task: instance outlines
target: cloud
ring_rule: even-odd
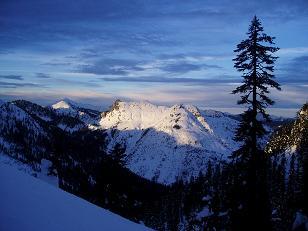
[[[210,54],[206,55],[203,53],[192,52],[178,53],[163,53],[157,56],[158,59],[163,60],[180,60],[188,62],[188,61],[203,62],[212,60],[216,60],[227,59],[231,60],[233,57],[232,53],[229,52],[228,54],[218,54],[217,51]]]
[[[307,64],[308,62],[308,55],[304,56],[302,56],[294,58],[293,60],[293,64],[296,64],[297,65],[301,63],[302,64]]]
[[[44,73],[36,73],[36,77],[38,78],[45,79],[51,78],[52,77],[48,74]]]
[[[8,50],[1,48],[0,49],[0,54],[9,54],[12,53]]]
[[[85,49],[83,49],[79,56],[80,56],[81,59],[95,58],[99,57],[99,53],[97,49],[89,48]]]
[[[308,83],[308,55],[304,55],[306,56],[299,56],[294,58],[289,62],[283,65],[280,69],[281,82],[284,83]]]
[[[197,71],[199,70],[212,68],[217,69],[222,68],[217,65],[198,64],[194,64],[182,61],[181,62],[173,63],[165,65],[159,68],[162,70],[171,73],[186,73],[192,71]]]
[[[263,11],[281,16],[287,15],[291,17],[299,16],[303,14],[307,14],[307,1],[303,0],[294,0],[291,5],[289,0],[271,1],[260,0],[247,2],[243,0],[233,1],[226,0],[210,1],[187,1],[175,0],[167,3],[162,0],[150,1],[144,2],[144,0],[124,1],[119,1],[95,0],[90,3],[84,0],[72,1],[49,1],[42,3],[40,1],[30,0],[25,3],[20,2],[16,0],[12,0],[3,2],[0,12],[5,18],[12,14],[20,20],[28,20],[40,22],[49,22],[78,21],[85,19],[95,20],[114,21],[120,20],[123,21],[131,19],[135,20],[165,17],[173,18],[208,17],[221,17],[225,15],[230,15],[247,14],[254,10]]]
[[[217,65],[206,64],[202,61],[198,60],[192,60],[192,62],[184,60],[188,57],[184,56],[178,56],[171,59],[155,59],[152,61],[139,60],[131,59],[100,59],[93,62],[92,64],[80,65],[77,71],[84,73],[94,74],[99,75],[116,75],[123,76],[132,75],[136,75],[145,74],[140,72],[149,71],[156,71],[162,73],[182,74],[187,73],[193,71],[197,71],[209,69],[221,69],[221,67]]]
[[[282,48],[276,53],[280,56],[281,55],[291,55],[306,54],[308,53],[308,47],[294,47],[292,48]]]
[[[10,88],[25,87],[44,87],[43,85],[32,83],[20,83],[4,82],[0,81],[0,87],[6,88]]]
[[[97,61],[96,61],[92,64],[84,65],[80,65],[78,70],[84,73],[87,73],[99,75],[127,75],[132,71],[141,71],[145,69],[137,65],[140,64],[140,61],[125,59],[102,59]]]
[[[72,80],[68,79],[58,78],[53,80],[55,81],[53,82],[55,82],[63,86],[63,85],[74,86],[74,85],[76,86],[95,88],[100,88],[102,87],[101,84],[87,80],[83,81]]]
[[[307,17],[307,0],[294,0],[291,5],[288,0],[276,1],[255,0],[247,2],[243,0],[237,1],[222,0],[214,1],[185,1],[177,0],[167,3],[162,0],[144,2],[143,0],[125,1],[103,1],[95,0],[90,3],[84,0],[68,1],[47,1],[43,3],[36,0],[30,0],[23,4],[17,0],[3,1],[0,9],[1,21],[1,32],[0,43],[6,48],[25,47],[38,50],[45,49],[63,49],[69,45],[74,46],[78,42],[85,44],[95,43],[103,51],[112,53],[120,48],[132,51],[150,50],[148,46],[173,46],[185,44],[187,38],[195,35],[200,40],[204,40],[204,37],[209,37],[210,42],[221,38],[217,37],[212,33],[204,33],[203,28],[218,28],[223,31],[232,26],[240,24],[250,18],[254,13],[261,14],[261,18],[266,17],[269,21]],[[83,57],[95,57],[94,53],[83,53]],[[56,44],[52,47],[47,47],[50,43]],[[180,33],[179,28],[184,32]]]
[[[4,79],[17,80],[23,80],[24,78],[22,76],[18,75],[0,75],[0,79]]]
[[[222,76],[214,78],[207,79],[193,78],[170,77],[149,76],[145,76],[143,77],[106,77],[100,78],[101,80],[109,82],[126,82],[147,83],[183,83],[195,85],[204,84],[231,84],[238,83],[240,79],[236,79],[232,77],[228,78],[224,76]]]
[[[40,65],[53,66],[68,66],[72,64],[73,63],[67,62],[46,62],[48,63],[43,63]]]
[[[289,108],[297,108],[299,109],[306,101],[307,103],[307,98],[308,86],[294,85],[282,85],[282,91],[273,91],[270,96],[276,103],[275,103],[274,107]]]

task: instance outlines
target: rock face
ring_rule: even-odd
[[[216,161],[222,161],[226,160],[229,154],[239,146],[232,139],[234,130],[239,122],[227,114],[215,111],[202,111],[195,107],[190,105],[175,105],[171,107],[158,106],[145,102],[138,103],[134,102],[123,102],[117,101],[113,106],[109,112],[104,113],[100,121],[100,128],[105,129],[108,134],[110,152],[116,144],[120,144],[126,148],[127,162],[127,167],[134,172],[146,178],[155,180],[161,183],[169,184],[175,182],[179,177],[184,180],[188,180],[193,176],[197,176],[200,171],[204,171],[209,160]]]

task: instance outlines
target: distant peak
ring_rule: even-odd
[[[66,100],[62,100],[56,103],[51,106],[53,109],[61,109],[59,108],[67,109],[72,107],[73,105],[69,102],[66,101]]]

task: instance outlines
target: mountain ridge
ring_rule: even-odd
[[[125,102],[117,101],[109,111],[104,114],[100,121],[100,127],[107,130],[109,142],[109,148],[111,151],[116,144],[120,144],[126,148],[126,154],[128,157],[128,168],[137,173],[144,176],[149,179],[155,179],[159,182],[169,184],[176,181],[181,174],[188,175],[182,179],[188,181],[190,177],[196,177],[200,171],[205,171],[205,166],[210,159],[221,160],[226,160],[228,155],[238,146],[232,138],[234,130],[239,122],[220,112],[212,112],[208,113],[200,111],[197,107],[190,105],[175,105],[170,107],[154,105],[148,102]],[[164,170],[169,168],[169,172]],[[162,175],[158,172],[164,172]],[[217,131],[219,135],[215,134]]]
[[[217,163],[228,161],[228,156],[240,145],[233,140],[234,131],[238,124],[238,118],[230,114],[212,110],[201,110],[192,105],[177,104],[170,107],[164,106],[158,106],[146,101],[142,102],[125,102],[117,100],[108,111],[102,112],[94,111],[80,107],[76,103],[69,100],[63,100],[50,106],[45,107],[23,100],[17,100],[4,103],[1,107],[1,114],[6,113],[2,121],[2,130],[7,126],[5,121],[8,114],[15,120],[15,128],[21,131],[29,130],[27,123],[12,112],[7,111],[8,105],[22,111],[31,123],[38,123],[42,128],[42,133],[48,133],[49,137],[43,143],[48,145],[48,139],[51,140],[55,130],[58,135],[61,129],[64,133],[72,133],[84,130],[94,131],[98,130],[106,135],[107,153],[112,153],[116,146],[120,145],[125,152],[126,167],[141,176],[165,184],[171,184],[180,179],[187,181],[192,177],[196,177],[200,172],[204,172],[209,161]],[[4,135],[0,136],[2,143],[1,149],[5,149],[7,143],[20,147],[18,142],[4,142]],[[20,154],[24,150],[28,150],[24,144],[18,149]],[[2,134],[12,131],[7,128]],[[13,155],[19,155],[14,150]],[[25,145],[30,145],[28,140]]]

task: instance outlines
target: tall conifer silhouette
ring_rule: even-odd
[[[250,230],[254,229],[259,230],[266,230],[270,229],[270,206],[267,195],[267,186],[266,159],[261,142],[262,138],[266,133],[263,123],[264,119],[269,120],[269,116],[266,112],[266,107],[275,103],[267,96],[269,93],[269,87],[280,90],[280,86],[274,79],[274,63],[278,57],[272,55],[280,48],[274,47],[274,37],[269,36],[263,32],[263,28],[259,19],[255,16],[252,21],[247,34],[248,38],[239,43],[236,50],[237,56],[233,59],[235,68],[242,73],[243,80],[241,85],[235,89],[232,93],[241,95],[238,104],[247,106],[247,110],[242,115],[242,119],[236,132],[235,139],[237,141],[242,142],[242,146],[231,155],[241,168],[235,168],[239,171],[242,171],[240,184],[245,193],[238,205],[239,210],[237,214],[241,214],[236,218],[243,220],[240,222],[234,222],[238,224],[237,229],[241,229]]]

